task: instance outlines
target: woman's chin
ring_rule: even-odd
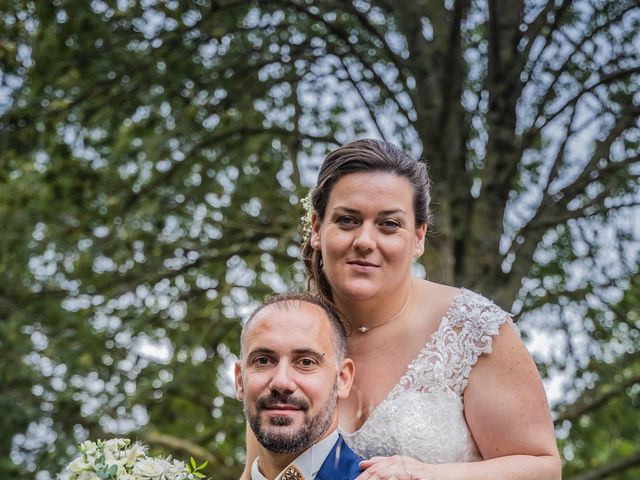
[[[355,300],[360,301],[368,300],[377,297],[381,292],[379,286],[368,284],[362,284],[358,283],[353,283],[347,286],[338,293],[337,296],[345,299],[343,300],[351,301]]]

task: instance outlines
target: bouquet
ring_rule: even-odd
[[[191,458],[191,466],[174,459],[158,457],[151,457],[147,455],[147,447],[137,442],[132,444],[129,439],[116,438],[111,440],[86,441],[79,446],[80,455],[67,466],[67,471],[70,472],[69,480],[199,480],[205,477],[200,471],[206,467],[207,462],[198,466],[193,458]]]

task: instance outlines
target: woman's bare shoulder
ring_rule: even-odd
[[[420,279],[415,279],[414,288],[415,305],[413,323],[414,327],[414,333],[420,332],[428,334],[425,338],[428,339],[434,331],[438,329],[442,320],[450,311],[454,305],[456,300],[462,292],[462,289],[436,283]]]
[[[420,279],[416,279],[414,284],[420,303],[425,306],[429,310],[433,310],[442,311],[443,315],[448,310],[458,296],[462,293],[462,289],[430,281]]]

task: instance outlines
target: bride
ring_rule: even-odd
[[[412,262],[423,253],[429,210],[429,187],[425,166],[391,144],[374,140],[359,140],[336,149],[327,156],[319,173],[318,183],[312,193],[312,227],[302,251],[312,290],[338,307],[349,329],[348,352],[356,366],[356,377],[350,396],[339,405],[342,434],[351,448],[363,458],[361,479],[561,479],[561,467],[552,422],[539,374],[508,315],[489,300],[473,292],[411,277]],[[255,439],[248,436],[248,465],[255,453]]]

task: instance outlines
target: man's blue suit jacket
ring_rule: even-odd
[[[362,471],[359,466],[361,459],[350,449],[341,436],[339,438],[324,462],[316,476],[316,480],[353,480],[360,475]]]

